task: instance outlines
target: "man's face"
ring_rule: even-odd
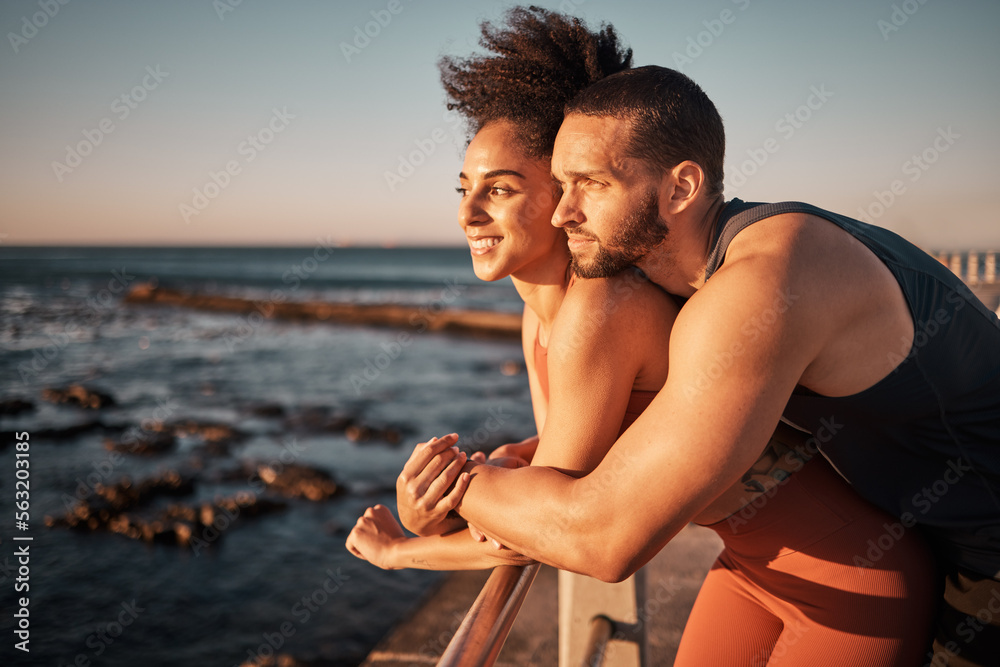
[[[553,176],[563,187],[563,195],[553,216],[553,224],[566,230],[575,272],[585,278],[610,277],[639,262],[651,251],[661,245],[667,234],[667,226],[659,211],[658,176],[640,160],[626,156],[624,148],[628,139],[628,128],[626,122],[606,117],[594,117],[572,114],[565,119],[555,142],[552,163]]]

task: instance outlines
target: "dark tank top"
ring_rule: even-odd
[[[790,397],[784,417],[814,433],[823,451],[861,496],[901,519],[902,526],[921,525],[934,542],[941,555],[960,565],[993,577],[1000,575],[1000,322],[953,273],[931,257],[893,232],[798,202],[755,204],[734,199],[722,210],[706,272],[706,281],[722,265],[728,245],[739,232],[759,220],[786,213],[804,213],[828,220],[860,241],[885,264],[900,285],[915,326],[912,346],[901,340],[894,371],[871,387],[848,397],[826,397],[799,386]]]

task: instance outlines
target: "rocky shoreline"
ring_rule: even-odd
[[[211,294],[200,294],[147,284],[133,286],[123,300],[127,304],[147,304],[182,307],[217,312],[232,312],[269,319],[328,322],[340,324],[390,327],[455,334],[483,338],[520,340],[521,314],[448,308],[440,304],[417,306],[390,304],[360,304],[313,301],[290,301],[279,299],[260,300]]]
[[[102,414],[106,408],[119,404],[111,394],[91,386],[77,384],[45,388],[39,398],[83,415],[97,415],[68,426],[32,431],[32,443],[59,445],[83,436],[100,437],[110,454],[104,469],[99,466],[73,489],[65,488],[62,497],[66,513],[45,516],[45,526],[87,532],[110,532],[132,539],[190,548],[196,551],[212,547],[231,525],[248,518],[287,511],[290,502],[326,502],[351,492],[328,470],[282,458],[267,461],[241,456],[235,452],[251,435],[235,425],[186,419],[168,421],[150,420],[140,425],[116,423]],[[265,433],[303,435],[339,434],[359,445],[370,442],[397,447],[411,428],[404,424],[385,425],[366,422],[359,411],[321,406],[300,406],[292,409],[276,404],[256,404],[242,407],[243,413],[272,423]],[[111,471],[129,457],[158,458],[177,452],[179,440],[194,441],[181,461],[174,461],[173,467],[137,480],[126,474],[110,478]],[[13,416],[36,410],[35,402],[26,396],[0,399],[0,415]],[[183,499],[195,495],[199,488],[234,484],[250,489],[191,502]]]

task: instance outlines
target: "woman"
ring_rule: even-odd
[[[512,10],[507,28],[483,27],[483,45],[500,56],[443,61],[442,77],[453,107],[468,118],[475,134],[468,148],[460,177],[459,222],[467,237],[477,277],[488,281],[510,276],[525,303],[522,339],[539,438],[502,448],[503,464],[520,465],[519,458],[581,476],[595,468],[617,437],[640,413],[666,380],[667,356],[657,341],[667,340],[679,307],[672,298],[634,272],[602,280],[575,279],[564,233],[548,224],[559,197],[549,175],[549,159],[565,103],[583,86],[630,65],[631,51],[623,51],[612,28],[590,33],[578,20],[534,8]],[[870,568],[856,562],[893,520],[860,500],[820,456],[811,457],[802,434],[782,424],[752,470],[695,519],[719,532],[727,546],[709,574],[689,620],[676,665],[801,664],[806,657],[814,664],[916,665],[924,652],[933,606],[929,556],[915,535],[906,532]],[[472,538],[462,519],[450,515],[469,481],[460,471],[466,457],[455,449],[456,434],[418,445],[400,476],[397,488],[426,510],[404,522],[423,537],[407,538],[387,507],[369,508],[348,537],[348,550],[382,568],[474,569],[529,562],[519,554]]]

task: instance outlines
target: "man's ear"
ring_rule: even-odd
[[[664,176],[661,193],[661,207],[665,207],[667,214],[676,215],[690,206],[696,201],[706,186],[705,172],[699,164],[688,159],[678,164]]]

